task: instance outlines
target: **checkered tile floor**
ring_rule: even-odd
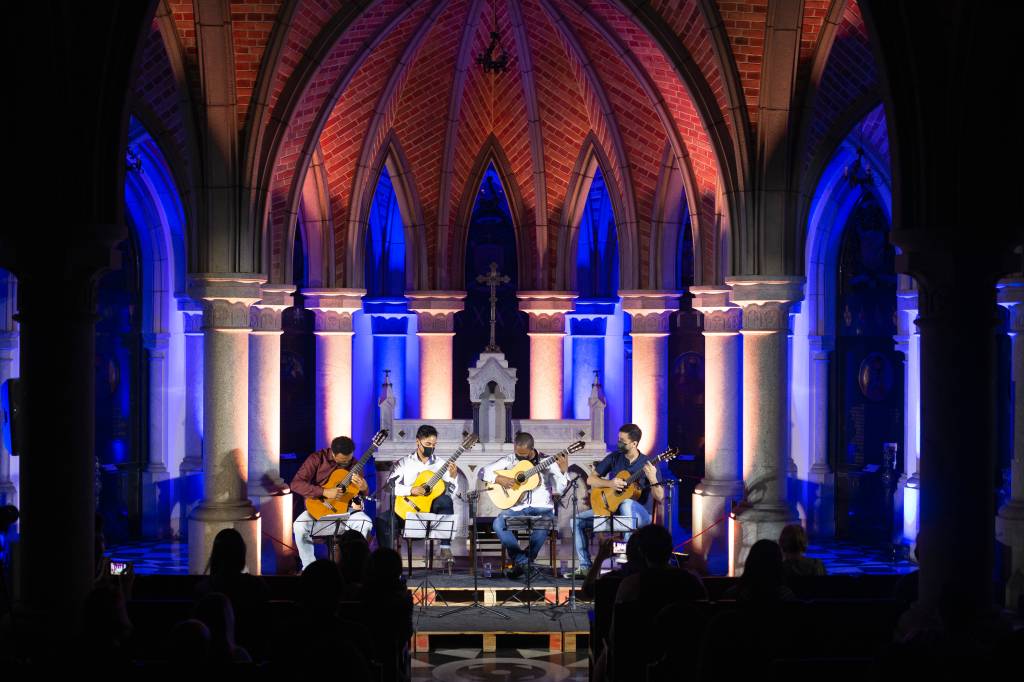
[[[881,548],[868,547],[836,541],[811,546],[807,556],[821,559],[825,563],[829,574],[857,575],[862,574],[903,574],[916,570],[916,565],[906,558],[905,547],[902,556],[894,557],[892,552]],[[133,562],[137,574],[183,575],[188,573],[188,545],[183,542],[153,541],[141,541],[111,547],[107,553],[112,559]]]

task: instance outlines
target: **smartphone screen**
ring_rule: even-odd
[[[128,565],[127,562],[110,561],[110,575],[122,575],[126,573]]]
[[[624,542],[617,541],[613,543],[613,552],[616,554],[624,554],[626,551],[626,543]]]

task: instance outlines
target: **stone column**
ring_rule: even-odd
[[[834,476],[828,461],[828,424],[830,355],[834,348],[834,336],[808,336],[810,358],[809,377],[809,390],[810,442],[812,461],[808,474],[808,485],[813,486],[808,495],[809,508],[807,516],[807,531],[813,537],[832,538],[835,531],[835,517]]]
[[[9,379],[17,375],[15,361],[19,340],[19,335],[13,318],[17,308],[16,279],[12,274],[0,272],[0,388]],[[4,439],[0,436],[0,504],[9,504],[17,506],[17,490],[11,478],[11,453],[7,450]],[[7,413],[0,412],[0,428],[6,427],[8,417]]]
[[[730,513],[733,501],[743,495],[741,448],[742,406],[741,388],[742,374],[742,340],[740,335],[741,309],[730,303],[727,287],[691,287],[695,295],[694,308],[703,314],[703,334],[705,341],[705,475],[694,491],[692,498],[693,533],[696,537],[691,550],[707,558],[713,551],[716,556],[726,557],[727,522],[719,521]]]
[[[290,285],[264,285],[262,289],[262,299],[250,308],[251,332],[249,338],[249,402],[248,445],[249,464],[248,495],[260,513],[262,525],[261,567],[264,574],[280,574],[295,568],[295,553],[290,536],[292,521],[292,496],[287,485],[280,475],[281,359],[281,315],[283,310],[291,305],[295,287]]]
[[[409,310],[417,314],[417,336],[419,343],[419,379],[420,415],[424,420],[452,418],[453,357],[454,314],[464,309],[465,292],[453,291],[419,291],[406,293],[406,297],[409,301]]]
[[[678,310],[679,292],[647,290],[621,291],[623,311],[631,315],[631,336],[633,341],[632,364],[632,400],[631,421],[639,426],[643,434],[640,446],[643,452],[654,455],[667,448],[668,418],[668,338],[671,315]]]
[[[919,298],[921,444],[920,471],[920,540],[917,551],[920,560],[919,605],[934,613],[949,596],[956,597],[958,608],[984,615],[992,608],[991,581],[994,555],[993,518],[995,514],[993,472],[996,450],[995,419],[995,331],[999,321],[995,285],[998,269],[1003,264],[984,242],[968,242],[937,231],[894,231],[890,238],[904,252],[897,256],[897,270],[913,275],[918,284]]]
[[[918,517],[919,513],[920,485],[919,469],[920,465],[919,447],[920,403],[920,340],[915,322],[918,315],[918,294],[915,288],[901,288],[898,294],[896,349],[904,355],[904,397],[903,472],[899,480],[898,492],[901,502],[902,516],[896,527],[902,526],[902,534],[905,541],[915,542],[919,529]],[[905,276],[900,276],[901,281],[911,279]]]
[[[203,433],[203,351],[202,306],[190,299],[179,299],[179,307],[183,316],[183,327],[185,338],[185,432],[184,436],[185,450],[180,469],[182,477],[202,471]]]
[[[1010,498],[998,512],[996,520],[996,538],[1011,549],[1011,575],[1006,588],[1006,607],[1015,609],[1024,594],[1024,335],[1024,278],[1003,279],[999,285],[998,302],[1008,309],[1010,318],[1010,333],[1012,341],[1012,377],[1014,409],[1013,426],[1013,454]]]
[[[788,413],[788,351],[789,315],[792,304],[802,299],[804,278],[799,277],[747,276],[725,279],[732,288],[731,301],[742,308],[743,366],[743,479],[747,504],[752,505],[738,514],[733,559],[736,574],[741,573],[749,548],[759,539],[778,540],[782,527],[798,519],[787,497],[787,470],[790,458],[787,447],[789,426]]]
[[[204,442],[203,465],[203,498],[189,517],[189,571],[196,575],[206,569],[214,536],[224,528],[234,528],[242,534],[247,546],[247,566],[250,573],[259,574],[261,570],[260,557],[261,531],[260,515],[248,498],[248,408],[250,305],[260,299],[261,280],[244,275],[192,275],[189,282],[190,295],[201,302],[203,307],[204,361],[203,426]]]
[[[143,534],[148,537],[167,537],[170,532],[170,516],[172,501],[169,472],[167,465],[167,449],[168,425],[166,400],[169,333],[145,333],[142,338],[147,357],[149,381],[148,428],[148,457],[142,472],[142,512]]]
[[[311,289],[303,291],[306,308],[315,312],[316,360],[316,448],[328,447],[334,437],[352,434],[352,315],[362,307],[362,297],[366,291],[361,289]]]
[[[518,294],[520,310],[529,315],[530,361],[530,419],[561,419],[563,415],[565,314],[574,310],[575,293],[555,291],[523,291]]]

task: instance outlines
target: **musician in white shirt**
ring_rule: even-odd
[[[437,430],[431,425],[421,425],[416,432],[416,451],[395,462],[388,476],[386,485],[394,485],[392,499],[404,496],[418,496],[426,494],[423,486],[413,486],[418,475],[425,470],[436,471],[440,463],[434,453],[438,437]],[[394,538],[401,537],[404,530],[405,521],[395,513],[392,505],[391,511],[377,515],[377,532],[379,547],[394,547]],[[454,463],[450,463],[442,477],[445,484],[445,492],[433,500],[429,512],[439,514],[454,514],[454,506],[452,497],[458,489],[457,470]],[[452,557],[449,541],[440,541],[440,550],[442,559],[448,562]],[[394,536],[391,535],[392,521],[394,525]]]
[[[542,484],[524,493],[520,501],[512,507],[499,513],[493,523],[494,530],[515,565],[506,575],[510,578],[518,578],[524,573],[529,563],[534,561],[547,539],[549,531],[545,529],[535,530],[531,535],[528,553],[520,547],[514,533],[506,529],[506,518],[520,516],[541,516],[554,519],[554,505],[551,494],[561,494],[568,483],[568,459],[563,453],[555,457],[555,466],[551,466],[541,473]],[[496,475],[496,471],[512,469],[519,461],[526,460],[536,464],[543,459],[543,454],[534,449],[534,439],[530,433],[518,433],[514,442],[514,454],[503,457],[483,469],[482,478],[488,484],[501,486],[507,489],[514,487],[516,481],[506,476]]]

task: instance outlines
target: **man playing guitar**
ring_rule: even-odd
[[[530,539],[528,554],[521,549],[513,532],[506,529],[506,518],[518,516],[542,516],[554,519],[553,495],[561,494],[568,483],[566,473],[568,469],[567,456],[560,454],[553,460],[557,466],[551,466],[541,473],[542,485],[525,492],[517,504],[500,512],[493,522],[493,528],[515,566],[505,574],[513,579],[521,576],[530,562],[536,559],[548,536],[548,531],[543,529],[534,530]],[[483,480],[489,484],[500,486],[509,491],[517,482],[508,476],[496,475],[497,471],[510,469],[523,459],[535,464],[543,458],[543,454],[534,449],[534,440],[531,434],[522,432],[516,435],[514,443],[514,454],[505,456],[485,467],[482,474]]]
[[[660,482],[658,470],[638,448],[642,435],[641,429],[636,424],[625,424],[619,429],[617,449],[609,454],[593,468],[586,483],[593,488],[610,488],[619,493],[627,486],[625,479],[616,477],[623,471],[633,474],[642,469],[643,473],[638,482],[644,488],[638,500],[627,499],[620,504],[617,513],[621,516],[631,516],[635,521],[636,529],[651,523],[651,503],[661,503],[664,493],[661,486],[655,485]],[[578,520],[573,532],[578,561],[578,578],[585,578],[591,564],[587,535],[593,531],[594,509],[589,509],[578,514]],[[627,542],[630,534],[626,533]]]
[[[313,453],[307,457],[290,483],[291,490],[307,498],[320,498],[331,500],[344,493],[344,489],[335,487],[323,487],[336,469],[351,469],[355,461],[353,455],[355,448],[354,440],[346,436],[340,436],[333,439],[330,447]],[[296,519],[293,525],[293,533],[303,569],[315,560],[314,544],[310,535],[314,520],[308,511],[304,511]],[[359,521],[367,531],[371,526],[371,520],[364,512],[361,500],[355,498],[349,506],[350,522]],[[368,486],[366,480],[357,474],[352,481],[362,493],[366,493]]]
[[[421,425],[416,432],[416,448],[414,452],[395,462],[388,476],[386,485],[393,485],[393,499],[402,496],[422,496],[428,492],[422,487],[414,485],[417,478],[423,471],[434,469],[441,463],[434,453],[438,438],[437,430],[431,425]],[[406,521],[392,510],[377,515],[376,523],[377,536],[379,546],[393,548],[394,539],[402,535]],[[429,512],[439,514],[454,514],[454,505],[452,497],[457,491],[457,469],[452,462],[442,476],[446,492],[433,500]],[[447,562],[453,559],[449,542],[441,541],[440,546],[441,559]],[[392,519],[394,524],[395,537],[391,536]]]

